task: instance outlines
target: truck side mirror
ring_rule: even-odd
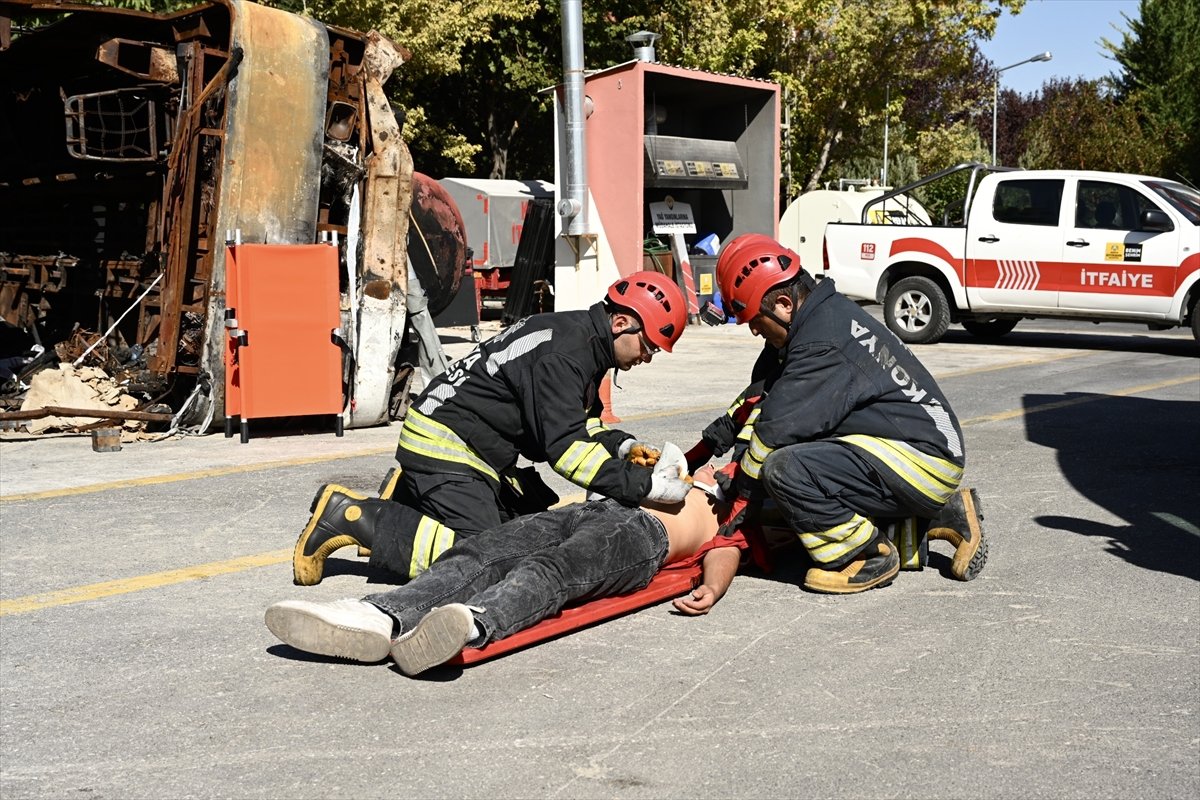
[[[1174,226],[1166,213],[1157,209],[1147,209],[1142,213],[1141,220],[1141,225],[1140,229],[1144,231],[1165,232],[1173,230]]]

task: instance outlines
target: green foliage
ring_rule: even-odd
[[[990,156],[973,125],[964,119],[947,127],[919,132],[916,138],[914,155],[916,160],[918,173],[923,176],[932,174],[960,163],[974,161],[987,163]],[[963,171],[926,185],[917,190],[916,197],[928,211],[932,220],[960,225],[969,182],[969,171]]]
[[[107,0],[102,4],[115,7],[147,12],[166,13],[188,8],[198,4],[197,0]]]
[[[1183,138],[1184,132],[1172,122],[1142,116],[1135,102],[1122,101],[1104,90],[1100,81],[1078,80],[1057,86],[1047,85],[1055,91],[1044,91],[1044,109],[1024,133],[1029,145],[1019,161],[1022,167],[1034,169],[1087,169],[1165,175],[1173,141]]]
[[[1124,71],[1115,81],[1119,98],[1141,121],[1140,127],[1153,137],[1168,136],[1162,142],[1168,150],[1160,173],[1171,178],[1179,175],[1200,183],[1200,0],[1141,0],[1138,19],[1131,20],[1119,43],[1104,42]]]
[[[756,54],[755,70],[764,70],[784,86],[790,106],[794,135],[788,152],[793,173],[804,176],[804,189],[816,188],[830,162],[856,154],[874,135],[863,133],[881,126],[886,104],[890,113],[898,115],[908,97],[923,85],[969,81],[972,73],[975,40],[992,35],[1000,9],[1019,10],[1024,0],[781,0],[759,4],[760,22],[753,28],[767,32],[767,42]],[[961,93],[945,114],[960,115],[978,99],[971,93]]]

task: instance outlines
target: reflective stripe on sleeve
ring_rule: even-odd
[[[773,449],[765,445],[759,438],[755,432],[751,437],[749,445],[741,461],[741,467],[748,477],[756,480],[760,478],[763,465],[768,456],[772,453]]]
[[[598,434],[612,430],[599,419],[601,418],[593,417],[586,420],[586,430],[589,436],[595,437]]]
[[[587,441],[577,441],[572,443],[553,466],[554,470],[567,479],[585,488],[589,487],[601,468],[604,462],[611,458],[607,450],[599,443]]]
[[[736,440],[743,442],[749,442],[753,434],[755,424],[760,414],[760,409],[756,407],[750,414],[737,433]]]

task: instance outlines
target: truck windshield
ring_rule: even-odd
[[[1194,189],[1179,183],[1162,181],[1144,181],[1147,186],[1187,218],[1194,225],[1200,226],[1200,192]]]

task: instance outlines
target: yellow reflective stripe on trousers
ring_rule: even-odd
[[[566,451],[553,466],[554,470],[564,477],[581,486],[588,487],[595,478],[604,462],[611,457],[606,449],[598,442],[576,441],[571,444]]]
[[[856,513],[849,521],[833,528],[823,531],[798,533],[799,538],[813,560],[823,564],[833,562],[866,544],[874,536],[875,528],[870,520]]]
[[[594,436],[598,434],[612,430],[598,418],[588,418],[586,421],[586,430],[589,436]]]
[[[888,525],[886,530],[888,538],[897,548],[901,562],[901,568],[908,570],[921,569],[924,565],[922,558],[923,543],[925,539],[925,534],[918,531],[918,519],[914,517],[906,517]]]
[[[448,427],[410,408],[404,420],[399,439],[399,447],[417,454],[440,460],[463,464],[499,482],[499,474],[472,450],[463,440]]]
[[[742,459],[741,464],[743,470],[747,476],[753,479],[759,479],[764,462],[773,450],[762,442],[755,433],[751,437],[750,443]]]
[[[838,438],[870,453],[880,460],[892,471],[921,494],[938,504],[944,504],[957,488],[962,478],[962,469],[951,462],[924,453],[901,441],[863,435],[848,435]]]
[[[447,550],[454,544],[455,532],[441,523],[424,515],[418,525],[412,548],[409,573],[409,578],[414,578],[425,571]]]

